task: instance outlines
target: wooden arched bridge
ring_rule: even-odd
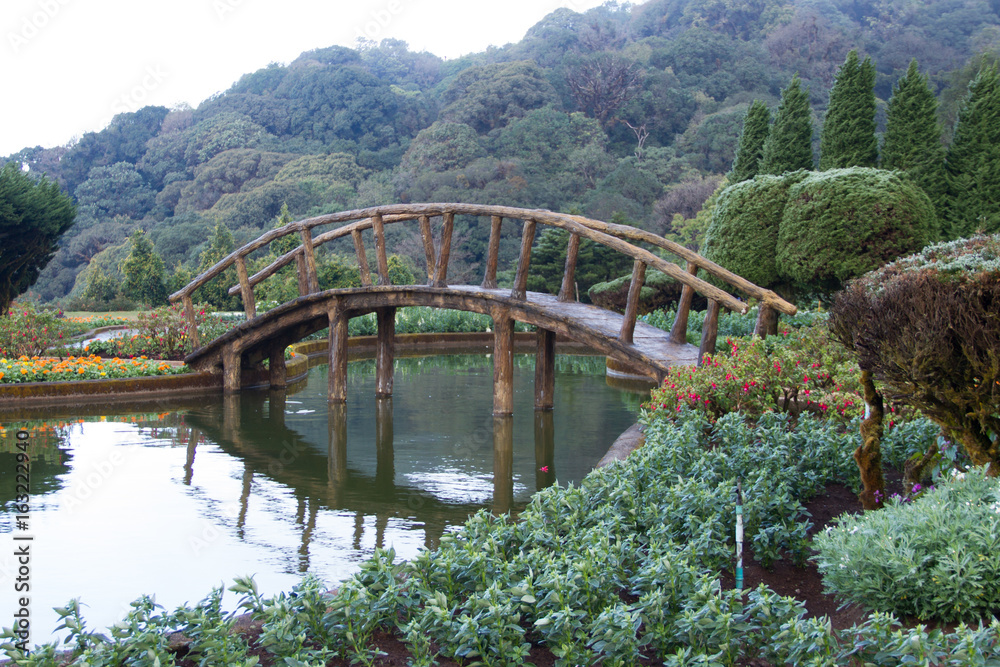
[[[494,413],[510,414],[513,402],[513,333],[515,320],[537,326],[536,409],[552,408],[555,335],[572,338],[661,381],[672,364],[694,362],[715,348],[720,307],[745,313],[746,302],[696,276],[700,269],[761,304],[756,329],[760,336],[775,332],[779,313],[795,314],[796,306],[681,246],[645,230],[544,210],[470,204],[396,204],[337,213],[301,220],[269,231],[226,256],[170,297],[171,302],[182,302],[196,349],[185,361],[195,369],[222,371],[225,392],[239,391],[243,371],[269,359],[271,387],[285,386],[284,348],[314,332],[329,327],[329,401],[346,401],[347,332],[349,318],[375,311],[378,327],[376,394],[384,397],[392,394],[396,307],[417,305],[486,313],[494,320]],[[625,315],[573,300],[579,240],[588,239],[633,258],[634,264]],[[240,282],[229,290],[241,296],[248,320],[215,340],[200,344],[195,326],[194,295],[198,289],[233,266]],[[485,275],[480,285],[449,285],[448,277],[456,215],[489,219],[490,229]],[[558,296],[527,291],[533,241],[539,224],[562,229],[570,234],[561,289]],[[426,259],[427,280],[424,284],[392,285],[386,245],[386,225],[417,222]],[[669,333],[637,321],[639,298],[647,267],[660,270],[684,285],[674,328]],[[362,287],[320,290],[315,252],[317,247],[348,236],[352,239]],[[300,296],[258,316],[254,288],[294,261]],[[498,288],[497,274],[503,220],[522,222],[520,252],[512,288]],[[289,235],[295,235],[300,244],[252,276],[247,271],[248,256]],[[695,291],[709,299],[700,350],[686,343],[688,312]],[[362,232],[372,230],[377,271],[373,280]],[[688,262],[686,271],[653,251],[666,251]],[[432,226],[440,226],[437,244]]]

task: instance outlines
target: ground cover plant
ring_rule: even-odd
[[[110,359],[102,358],[95,355],[63,358],[51,358],[29,357],[25,355],[15,359],[0,358],[0,383],[11,384],[30,382],[45,382],[82,380],[128,378],[179,374],[189,372],[187,366],[172,366],[161,360],[152,360],[143,356],[131,359],[114,358]]]

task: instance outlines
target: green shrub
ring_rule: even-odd
[[[860,604],[870,609],[917,617],[922,620],[969,621],[991,616],[1000,605],[1000,541],[1000,480],[988,476],[984,468],[973,468],[966,473],[942,478],[936,487],[913,501],[891,500],[882,511],[843,516],[836,525],[817,535],[814,541],[818,554],[815,558],[827,589],[845,601]]]
[[[705,238],[702,254],[708,259],[760,286],[769,287],[778,282],[779,274],[775,261],[780,225],[785,211],[789,188],[804,179],[810,172],[800,170],[779,176],[761,175],[728,187],[721,193]]]
[[[861,368],[872,372],[888,398],[916,407],[947,429],[954,439],[962,443],[975,465],[991,465],[993,474],[1000,474],[997,437],[1000,432],[1000,355],[996,354],[1000,331],[1000,234],[937,244],[855,280],[837,296],[831,312],[831,326],[837,338],[856,353]]]
[[[14,304],[6,316],[0,316],[0,357],[15,358],[22,356],[40,356],[51,346],[58,344],[64,337],[65,323],[56,317],[54,313],[46,311],[37,311],[31,306],[23,306]]]
[[[776,262],[778,273],[785,279],[798,285],[834,289],[846,281],[920,248],[938,237],[938,224],[933,204],[922,190],[895,172],[856,167],[813,173],[790,187],[778,235]]]

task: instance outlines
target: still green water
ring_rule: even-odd
[[[265,595],[289,589],[308,571],[333,585],[353,573],[376,547],[393,547],[403,559],[436,545],[441,535],[481,508],[496,512],[520,511],[535,491],[555,483],[580,482],[620,433],[634,423],[641,395],[609,387],[604,378],[604,357],[557,356],[555,410],[541,413],[533,410],[533,356],[515,357],[515,416],[503,420],[492,417],[492,362],[487,355],[458,355],[397,359],[393,399],[374,399],[374,362],[351,362],[347,405],[328,406],[326,366],[312,368],[307,381],[285,392],[261,391],[159,404],[154,411],[115,414],[114,409],[84,417],[71,411],[39,422],[4,422],[0,440],[0,497],[4,543],[11,546],[15,535],[32,535],[31,587],[32,643],[50,641],[58,619],[51,609],[79,596],[90,628],[103,628],[121,618],[139,595],[152,592],[167,609],[200,600],[213,587],[232,584],[233,577],[252,573]],[[31,431],[31,508],[28,529],[15,530],[15,429]],[[15,605],[13,548],[4,548],[0,557],[0,626],[10,626]]]

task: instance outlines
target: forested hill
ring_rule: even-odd
[[[818,131],[834,76],[850,48],[872,57],[877,68],[876,92],[883,104],[914,57],[939,97],[942,123],[947,133],[983,52],[995,54],[1000,44],[1000,0],[652,0],[634,7],[609,4],[582,14],[560,8],[542,20],[518,43],[447,61],[394,40],[309,51],[287,65],[275,64],[248,75],[195,109],[150,107],[117,116],[108,127],[65,147],[27,148],[3,161],[17,160],[56,179],[78,202],[78,218],[32,292],[44,301],[82,294],[91,264],[108,276],[117,272],[133,229],[144,228],[170,273],[195,271],[218,222],[226,225],[238,243],[273,225],[284,203],[294,219],[337,210],[406,201],[462,201],[579,211],[601,220],[613,218],[669,234],[675,212],[691,219],[731,166],[743,117],[751,100],[760,99],[774,110],[782,90],[796,71],[809,90]],[[421,251],[419,245],[398,238],[394,250],[404,255]],[[474,245],[464,260],[470,268],[478,263]]]

